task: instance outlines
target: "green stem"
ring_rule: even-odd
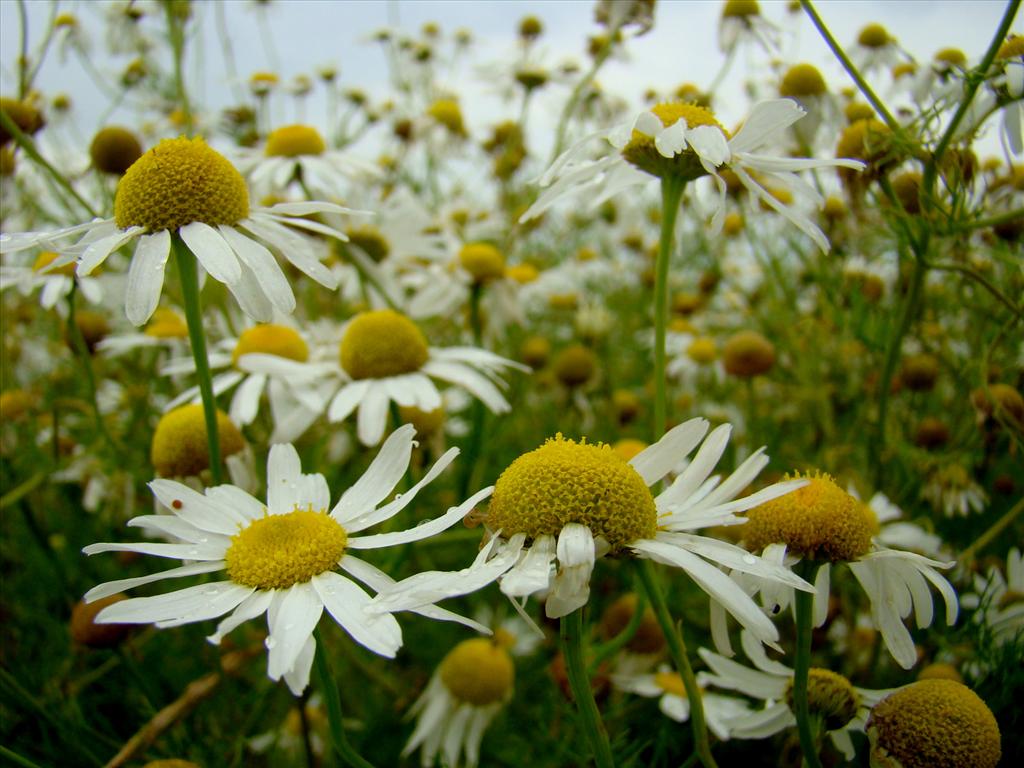
[[[961,553],[958,561],[962,564],[968,563],[975,555],[989,544],[1019,516],[1024,510],[1024,496],[1002,516],[996,522]]]
[[[901,316],[895,332],[890,338],[879,384],[879,406],[877,432],[877,440],[872,452],[876,488],[881,486],[882,473],[885,465],[884,454],[887,435],[887,415],[890,398],[891,382],[904,337],[916,312],[927,268],[923,259],[915,257],[913,273]]]
[[[588,668],[592,674],[598,669],[602,662],[609,658],[623,648],[634,638],[642,623],[647,604],[646,596],[640,593],[632,615],[626,626],[613,638],[594,650]]]
[[[1010,298],[1005,295],[981,274],[965,266],[953,263],[929,263],[929,268],[944,271],[956,272],[966,276],[978,283],[984,288],[996,299],[1005,306],[1019,318],[1024,320],[1024,308],[1016,305]]]
[[[800,0],[801,5],[828,46],[844,68],[854,81],[864,96],[893,132],[897,135],[902,135],[903,131],[902,127],[875,93],[834,37],[817,12],[810,0]]]
[[[582,643],[582,615],[583,607],[560,619],[560,637],[568,678],[584,730],[591,745],[598,768],[614,768],[614,762],[606,730],[595,701],[583,658]]]
[[[795,598],[796,620],[796,652],[794,664],[793,693],[793,705],[798,727],[799,738],[805,762],[811,768],[821,768],[821,764],[809,710],[808,695],[808,679],[810,667],[811,637],[814,593],[796,589]],[[818,564],[811,561],[804,561],[799,567],[800,575],[813,584]]]
[[[37,764],[21,756],[9,749],[0,745],[0,755],[6,758],[16,765],[21,766],[24,768],[41,768]]]
[[[98,433],[116,456],[118,448],[107,429],[98,405],[95,377],[92,365],[92,358],[76,320],[76,304],[78,284],[75,280],[67,299],[68,307],[68,314],[66,326],[66,333],[74,351],[78,357],[84,372],[90,405]]]
[[[191,136],[193,132],[193,117],[185,83],[183,68],[184,50],[185,44],[184,25],[186,20],[181,18],[177,14],[178,3],[170,2],[165,2],[165,9],[168,26],[168,33],[173,53],[175,85],[178,102],[183,114],[183,121],[186,134]]]
[[[44,470],[36,473],[27,480],[0,496],[0,511],[17,502],[48,479],[50,473]]]
[[[968,231],[983,228],[994,227],[1001,224],[1014,222],[1024,220],[1024,208],[1018,208],[1013,210],[986,218],[977,219],[958,224],[953,227],[953,231]]]
[[[684,639],[681,632],[674,623],[658,581],[652,562],[646,559],[637,559],[636,564],[639,576],[663,633],[668,643],[670,655],[674,665],[682,680],[690,706],[690,717],[694,740],[694,749],[705,768],[718,768],[711,752],[708,733],[703,707],[702,695],[688,657]]]
[[[213,393],[212,380],[207,354],[200,302],[198,274],[195,257],[189,250],[178,234],[172,234],[172,247],[179,272],[184,306],[189,335],[203,406],[206,427],[209,456],[209,463],[213,484],[218,485],[222,483],[222,474],[216,401]]]
[[[89,203],[76,191],[68,180],[38,152],[31,137],[24,133],[4,111],[0,110],[0,124],[26,154],[38,165],[66,192],[88,212],[90,216],[94,217],[98,215]]]
[[[665,432],[667,417],[666,360],[666,334],[668,314],[668,273],[673,247],[675,225],[681,198],[686,182],[675,178],[664,178],[661,183],[662,203],[660,240],[655,277],[655,347],[654,374],[655,392],[653,437],[652,442],[658,441]]]
[[[922,199],[931,199],[933,186],[939,164],[958,127],[968,110],[979,87],[988,76],[990,68],[999,50],[1005,39],[1018,10],[1021,0],[1009,0],[1000,23],[980,64],[967,77],[967,86],[955,113],[927,164],[921,185]]]
[[[332,739],[336,752],[347,764],[356,768],[374,768],[372,764],[360,756],[349,743],[345,734],[339,692],[331,671],[326,649],[320,630],[316,628],[313,633],[317,648],[314,658],[314,669],[326,706]]]

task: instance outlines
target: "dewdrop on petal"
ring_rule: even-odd
[[[810,715],[821,718],[826,730],[838,730],[850,723],[854,718],[860,705],[860,697],[849,680],[839,674],[827,669],[813,667],[809,669],[807,693]],[[786,704],[795,711],[792,681],[786,691]]]
[[[985,702],[966,686],[950,680],[933,679],[919,681],[903,687],[874,706],[867,724],[867,730],[871,745],[871,765],[875,768],[995,768],[1001,757],[1001,735],[995,718]]]
[[[151,444],[151,461],[158,475],[164,477],[196,476],[209,467],[209,453],[204,413],[202,404],[192,404],[179,407],[163,415],[157,425]],[[238,429],[224,412],[217,410],[217,419],[221,456],[225,458],[241,451],[245,446],[245,441]]]

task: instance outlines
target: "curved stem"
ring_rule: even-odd
[[[206,427],[209,456],[209,463],[213,484],[218,485],[222,483],[221,459],[216,405],[207,353],[200,302],[198,275],[195,257],[177,234],[172,234],[172,247],[178,268],[189,336],[202,400]]]
[[[652,442],[656,442],[665,433],[667,416],[666,363],[666,335],[668,308],[668,270],[673,247],[675,224],[683,191],[685,187],[685,181],[667,177],[661,181],[662,200],[661,229],[655,277],[655,358],[654,363],[655,395],[653,433]]]
[[[794,665],[793,692],[794,713],[796,717],[800,742],[805,762],[811,768],[821,768],[821,764],[809,711],[808,694],[808,680],[810,665],[810,650],[814,593],[796,589],[795,598],[796,620],[796,637],[797,641]],[[799,567],[802,576],[813,584],[818,565],[816,562],[804,561]]]
[[[986,547],[1024,511],[1024,496],[988,529],[963,551],[958,559],[961,564],[968,564],[977,553]]]
[[[668,643],[671,659],[682,680],[690,706],[691,725],[694,737],[694,749],[705,768],[717,768],[717,764],[711,754],[709,739],[703,707],[702,695],[689,661],[685,644],[681,631],[674,624],[664,596],[661,590],[651,561],[639,558],[636,562],[639,576],[663,633]]]
[[[987,279],[981,274],[965,266],[953,263],[943,263],[931,263],[927,266],[938,271],[947,271],[956,272],[970,278],[981,285],[986,290],[997,300],[1005,306],[1019,318],[1024,319],[1024,308],[1017,306],[1010,298],[1006,296]]]
[[[633,640],[637,633],[642,623],[645,611],[647,607],[646,595],[642,593],[637,596],[637,600],[633,613],[625,627],[616,635],[605,643],[594,650],[588,668],[591,673],[596,671],[604,661],[612,656]]]
[[[372,764],[360,756],[349,743],[345,734],[339,693],[331,671],[322,636],[318,626],[313,634],[316,645],[316,651],[314,657],[314,671],[326,705],[330,730],[336,752],[346,763],[354,768],[375,768]]]
[[[614,762],[606,730],[595,702],[583,659],[582,644],[582,617],[583,607],[560,619],[560,639],[570,685],[583,726],[594,752],[594,757],[598,768],[614,768]]]

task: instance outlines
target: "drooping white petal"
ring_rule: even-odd
[[[159,230],[153,234],[140,237],[129,267],[126,289],[126,314],[130,322],[136,326],[142,325],[150,318],[158,303],[163,284],[165,266],[170,252],[171,237],[167,230]]]
[[[589,581],[595,562],[595,543],[593,534],[587,526],[577,523],[569,523],[562,528],[557,540],[556,551],[559,566],[545,605],[545,613],[550,618],[560,618],[569,614],[586,604],[590,593]]]
[[[731,152],[750,152],[769,142],[776,136],[807,113],[793,99],[783,98],[764,101],[755,105],[741,127],[729,141]]]
[[[184,565],[157,573],[144,576],[122,579],[103,583],[92,588],[84,595],[83,600],[87,603],[146,584],[166,579],[170,579],[213,572],[224,568],[224,561],[209,561]]]
[[[219,232],[242,263],[250,269],[261,286],[267,297],[274,307],[285,314],[290,314],[295,310],[296,300],[290,284],[273,255],[265,246],[247,237],[232,227],[221,224]]]
[[[207,637],[208,642],[215,645],[219,645],[224,636],[243,623],[267,612],[274,597],[274,591],[261,590],[254,592],[239,603],[232,613],[219,623],[214,633]]]
[[[357,435],[361,443],[366,446],[373,446],[378,444],[383,436],[387,425],[389,400],[386,386],[379,381],[371,381],[368,389],[360,404],[357,419]]]
[[[241,277],[241,268],[234,252],[219,232],[209,225],[199,221],[193,221],[179,229],[179,234],[192,253],[203,267],[214,279],[227,284],[237,283]]]
[[[674,468],[703,438],[709,427],[709,422],[702,418],[693,418],[671,429],[656,443],[646,448],[628,462],[640,475],[649,487],[660,480]]]
[[[133,598],[115,603],[104,608],[95,618],[95,623],[188,623],[217,617],[233,609],[254,591],[252,587],[245,587],[228,581],[193,586],[174,592],[151,597]]]
[[[343,493],[337,504],[331,512],[332,516],[349,530],[362,530],[355,527],[364,515],[372,514],[377,505],[390,495],[398,483],[407,471],[414,443],[415,428],[408,424],[400,427],[391,434],[381,447],[373,461],[356,483]]]
[[[551,534],[537,537],[512,568],[500,580],[500,590],[508,596],[525,596],[549,588],[553,572],[553,566],[556,553],[556,539]]]
[[[301,696],[308,685],[316,650],[316,642],[314,636],[309,636],[295,660],[291,668],[284,673],[284,678],[287,685],[292,694],[297,697]]]
[[[270,617],[269,626],[269,635],[266,642],[268,650],[268,676],[276,681],[293,666],[308,639],[311,635],[323,611],[323,603],[309,582],[294,585],[279,595],[280,601],[275,614]]]
[[[458,506],[451,508],[443,515],[427,522],[423,522],[409,530],[358,537],[350,537],[346,545],[352,549],[374,549],[408,543],[430,537],[447,529],[461,521],[475,505],[491,494],[493,490],[493,486],[481,490]]]
[[[131,240],[145,232],[144,227],[130,227],[125,230],[117,230],[113,233],[91,243],[82,253],[76,269],[76,274],[80,277],[88,276],[103,262],[107,259],[112,252]]]
[[[370,597],[353,582],[334,572],[328,571],[312,578],[311,582],[328,612],[354,640],[375,653],[392,659],[402,645],[402,632],[397,622],[390,613],[370,613],[365,610],[371,601]]]

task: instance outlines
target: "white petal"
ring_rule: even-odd
[[[221,225],[218,230],[242,263],[252,271],[273,306],[286,315],[294,311],[296,304],[294,293],[283,271],[271,252],[261,244],[247,237],[232,227]]]
[[[401,628],[390,613],[369,613],[365,610],[371,601],[370,597],[353,582],[335,573],[329,571],[312,578],[312,584],[332,617],[361,645],[382,656],[393,658],[402,644]]]
[[[219,645],[224,636],[243,623],[264,614],[269,608],[274,595],[274,591],[256,591],[239,603],[233,612],[219,623],[214,633],[207,637],[208,641],[215,645]]]
[[[806,112],[792,99],[784,98],[761,102],[754,106],[750,114],[741,127],[728,143],[733,152],[749,152],[765,144],[782,131],[804,116]]]
[[[549,588],[556,554],[555,536],[544,535],[536,538],[519,560],[501,579],[500,588],[503,593],[509,596],[526,596]]]
[[[232,507],[219,503],[215,500],[203,495],[180,483],[165,479],[155,479],[148,484],[156,498],[169,510],[179,517],[200,529],[232,537],[246,524],[247,518],[237,513]]]
[[[408,468],[414,443],[415,428],[411,425],[403,425],[393,432],[382,446],[371,464],[355,484],[346,491],[332,511],[332,515],[349,530],[361,530],[361,528],[349,528],[350,523],[358,523],[362,516],[372,513],[377,505],[391,494],[395,487],[405,474]]]
[[[150,318],[158,303],[163,284],[165,267],[170,251],[171,236],[167,230],[160,230],[151,235],[145,235],[140,238],[129,267],[126,290],[126,314],[130,322],[136,326],[142,325]]]
[[[171,622],[179,624],[214,618],[231,610],[255,590],[250,587],[245,587],[228,581],[193,586],[175,592],[151,597],[133,598],[112,604],[103,609],[95,619],[95,623],[160,623]]]
[[[314,636],[310,636],[304,644],[291,668],[284,673],[284,678],[289,689],[294,696],[298,697],[302,695],[309,683],[310,674],[316,651],[316,644]]]
[[[178,578],[212,572],[224,568],[224,561],[211,561],[185,565],[145,576],[117,580],[104,583],[92,588],[84,595],[83,600],[87,603],[146,584],[166,579]]]
[[[172,558],[184,560],[202,560],[207,561],[222,560],[224,556],[224,547],[194,543],[178,544],[142,542],[144,543],[96,543],[83,548],[83,553],[90,555],[105,552],[133,552],[161,557]]]
[[[211,277],[223,283],[230,284],[238,282],[241,277],[241,268],[237,258],[224,238],[216,229],[202,222],[194,221],[179,229],[179,234],[192,253]]]
[[[302,479],[301,462],[297,452],[292,444],[274,444],[270,450],[268,460],[267,496],[269,509],[272,513],[279,514],[290,512],[300,500],[300,488]]]
[[[475,505],[491,494],[493,487],[488,487],[478,492],[458,506],[450,509],[442,516],[419,524],[414,528],[403,531],[349,538],[347,546],[352,549],[369,549],[382,548],[417,541],[437,534],[460,522],[472,509]]]
[[[366,446],[373,446],[378,444],[383,436],[387,425],[389,400],[386,387],[378,381],[372,381],[359,406],[359,411],[357,417],[357,434],[361,443]]]
[[[284,592],[278,609],[269,622],[269,636],[266,642],[269,651],[268,658],[268,674],[271,679],[278,680],[286,672],[291,669],[320,618],[324,606],[314,589],[307,583],[294,585]]]
[[[344,385],[333,398],[327,411],[328,420],[333,423],[345,420],[361,402],[367,393],[372,382],[371,380],[361,380]]]
[[[550,618],[560,618],[569,614],[586,604],[590,593],[589,581],[595,562],[595,543],[593,534],[587,526],[576,523],[566,524],[559,534],[556,550],[559,567],[545,605],[545,613]]]
[[[144,227],[131,227],[126,230],[117,230],[113,233],[95,241],[86,248],[79,259],[76,274],[81,277],[89,275],[115,250],[144,232]]]
[[[695,418],[676,426],[668,432],[656,443],[644,449],[629,462],[649,486],[659,481],[675,467],[679,464],[681,458],[687,455],[702,440],[708,429],[710,423],[704,418]]]

